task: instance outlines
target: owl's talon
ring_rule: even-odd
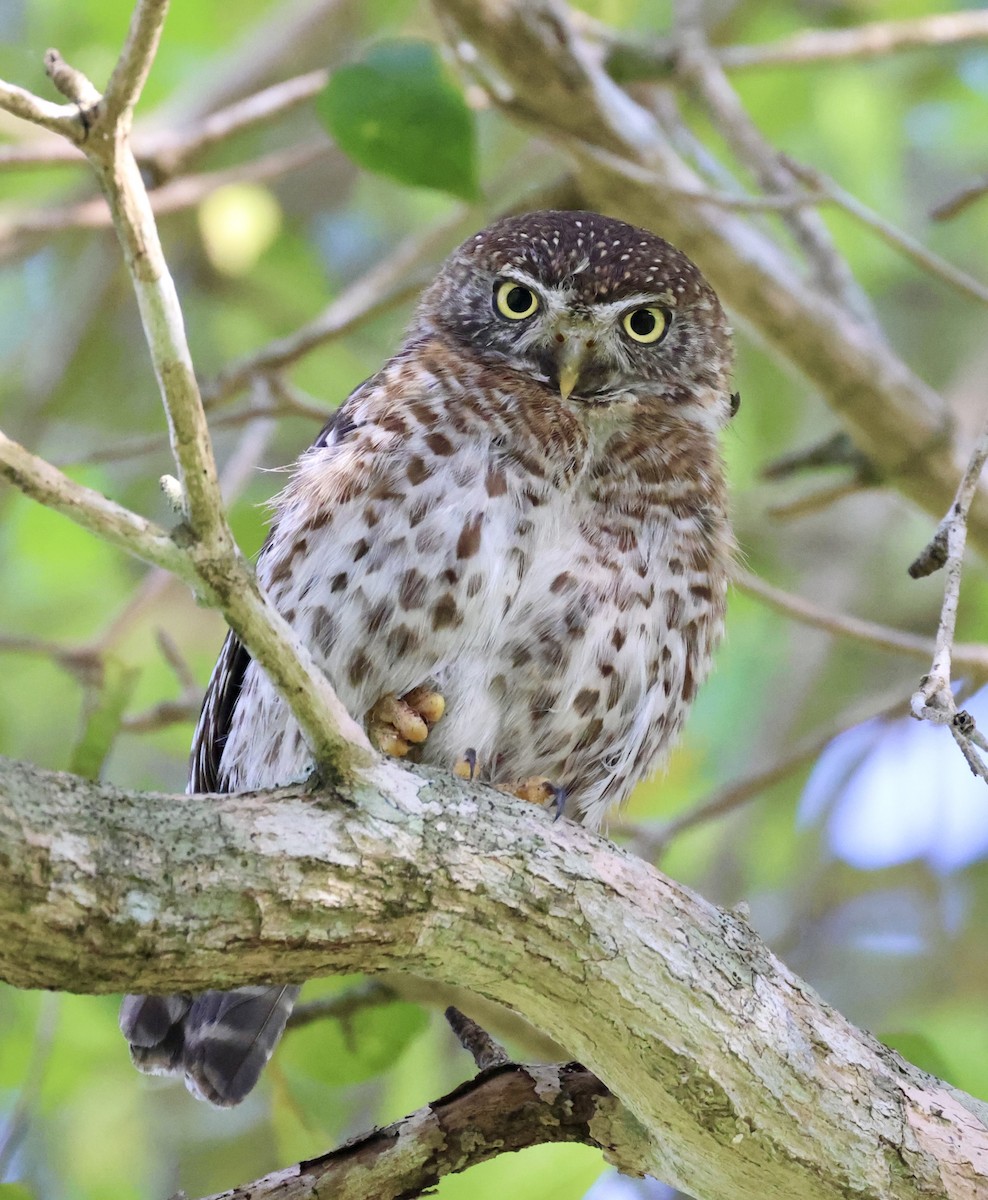
[[[464,753],[463,757],[454,764],[453,771],[454,775],[472,782],[475,779],[477,767],[477,755],[476,750],[472,748],[468,748]]]
[[[445,700],[441,694],[425,686],[420,686],[407,693],[401,698],[403,702],[418,714],[426,724],[430,727],[441,719],[445,711]]]
[[[566,789],[556,785],[546,777],[538,776],[532,776],[523,780],[514,787],[504,789],[519,798],[531,803],[543,805],[551,799],[555,811],[554,820],[558,820],[564,813],[567,795]]]
[[[445,701],[441,695],[426,687],[418,687],[399,698],[392,693],[382,697],[369,712],[367,722],[369,736],[378,749],[392,757],[406,757],[413,744],[422,744],[428,737],[430,727],[442,717],[445,709]]]
[[[370,730],[371,741],[381,752],[392,757],[402,758],[407,755],[411,747],[410,743],[398,735],[393,728],[385,726],[376,727],[372,726]]]

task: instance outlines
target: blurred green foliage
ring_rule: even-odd
[[[36,1090],[0,1199],[117,1200],[224,1189],[406,1114],[468,1077],[473,1068],[436,1013],[402,1001],[290,1033],[255,1096],[235,1112],[209,1111],[173,1084],[141,1077],[129,1066],[112,998],[62,996],[54,1014],[41,997],[0,986],[0,1130]],[[819,828],[796,824],[803,769],[724,817],[674,838],[661,865],[720,904],[750,903],[753,922],[782,956],[849,1016],[966,1090],[988,1097],[988,963],[984,951],[988,875],[982,862],[945,877],[918,863],[862,872],[835,861]],[[460,176],[436,156],[437,176],[409,176],[424,162],[408,128],[386,124],[413,153],[389,178],[365,173],[336,149],[293,173],[161,219],[201,378],[308,320],[405,237],[458,216],[461,237],[561,173],[565,160],[488,110],[477,113],[481,193],[477,200],[461,101],[432,59],[402,63],[434,109],[448,106],[443,140],[457,150]],[[0,494],[0,752],[60,769],[83,763],[123,786],[182,789],[191,722],[111,737],[116,719],[179,696],[182,687],[154,639],[163,629],[203,685],[224,632],[218,615],[198,609],[188,593],[8,490]],[[171,519],[156,482],[171,467],[157,395],[131,293],[109,234],[74,230],[28,240],[0,275],[0,406],[4,431],[123,503],[166,523]],[[941,225],[928,222],[928,209],[984,170],[988,45],[973,43],[862,62],[742,71],[732,78],[755,123],[781,149],[817,167],[944,256],[988,278],[988,201]],[[778,456],[832,434],[837,423],[818,397],[746,335],[743,314],[736,314],[743,409],[725,436],[741,553],[754,570],[823,604],[927,634],[935,627],[940,581],[909,582],[904,571],[932,524],[889,489],[862,493],[799,519],[779,519],[774,510],[837,478],[836,472],[765,484],[760,472]],[[924,665],[809,630],[735,594],[718,667],[664,776],[639,789],[624,817],[630,822],[664,821],[786,752],[801,734],[832,721],[856,701],[910,693]],[[427,6],[408,0],[326,5],[325,23],[293,43],[284,33],[291,6],[279,0],[175,4],[139,113],[176,121],[206,94],[221,102],[318,65],[339,68],[327,97],[347,84],[329,124],[354,159],[381,169],[352,136],[358,99],[374,99],[382,123],[402,107],[384,87],[363,98],[361,70],[382,62],[380,47],[398,38],[439,39]],[[961,427],[974,429],[983,411],[988,368],[983,313],[917,270],[844,213],[821,210],[905,361],[946,394]],[[132,0],[6,0],[0,8],[0,75],[50,96],[40,59],[49,44],[99,82],[107,78],[126,30]],[[443,1198],[576,1200],[605,1168],[599,1155],[583,1148],[548,1147],[499,1160],[439,1186]],[[329,412],[392,351],[408,307],[382,313],[300,361],[290,380]],[[876,0],[868,4],[729,5],[715,33],[720,43],[772,41],[814,23],[835,28],[950,9],[946,4]],[[242,398],[214,412],[218,460],[229,470],[252,453],[265,469],[288,464],[317,431],[316,421],[294,414],[263,427],[226,422],[246,404]],[[94,194],[82,168],[4,171],[0,220]],[[315,103],[212,149],[195,169],[220,169],[323,134]],[[233,529],[249,553],[263,540],[266,502],[283,477],[248,469],[231,506]],[[639,0],[598,0],[578,7],[624,31],[665,32],[670,6]],[[959,637],[988,641],[988,581],[975,563],[965,581]],[[115,664],[100,682],[50,652],[100,643]],[[236,222],[252,253],[219,255],[209,240]],[[691,100],[683,108],[713,156],[724,149]],[[938,805],[935,782],[918,780],[906,803]],[[396,181],[436,185],[474,201],[464,210],[452,197]],[[270,70],[254,70],[263,49],[285,44]],[[344,989],[348,980],[315,982],[312,995]],[[0,135],[23,136],[8,120]]]
[[[429,43],[406,40],[377,44],[360,62],[343,66],[332,73],[328,84],[317,101],[317,109],[338,146],[360,165],[408,184],[438,189],[470,201],[478,198],[475,123],[460,88],[449,78],[437,48]]]

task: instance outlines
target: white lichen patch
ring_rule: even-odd
[[[157,897],[133,888],[124,895],[121,906],[124,917],[140,925],[149,925],[156,921],[160,912],[160,902]]]

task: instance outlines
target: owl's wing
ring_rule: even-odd
[[[218,792],[226,790],[220,775],[220,763],[251,656],[235,634],[229,631],[210,678],[191,746],[188,792]],[[357,428],[353,415],[353,401],[357,388],[331,416],[312,444],[313,449],[338,444]],[[260,552],[262,557],[276,533],[272,527]]]
[[[184,1074],[189,1091],[218,1105],[238,1104],[253,1087],[282,1034],[300,988],[262,985],[228,992],[210,991],[199,995],[125,996],[120,1013],[120,1028],[130,1044],[132,1061],[147,1073]],[[218,792],[227,790],[219,767],[251,655],[231,630],[227,636],[212,673],[194,735],[190,761],[189,792]],[[351,397],[332,415],[313,445],[321,448],[338,443],[356,428],[349,406]]]

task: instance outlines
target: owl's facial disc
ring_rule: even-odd
[[[491,286],[491,309],[496,325],[490,345],[501,349],[514,366],[557,388],[564,401],[572,399],[597,405],[609,403],[619,393],[627,393],[629,381],[636,380],[636,365],[646,377],[655,355],[670,326],[671,314],[646,293],[615,300],[578,298],[570,280],[550,284],[522,271],[496,275]]]

